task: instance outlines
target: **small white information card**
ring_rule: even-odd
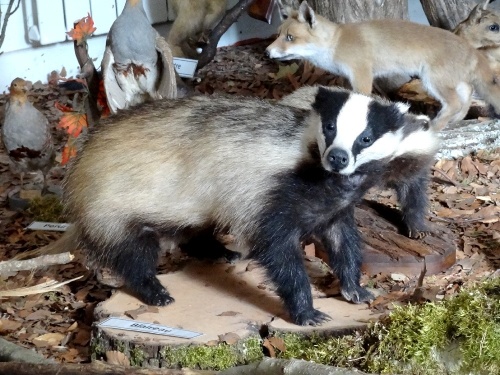
[[[56,231],[66,231],[67,229],[70,225],[69,223],[62,223],[44,222],[34,221],[26,228],[28,229],[35,230]]]
[[[202,335],[202,333],[194,332],[170,327],[157,324],[143,322],[132,320],[110,317],[97,325],[104,328],[111,328],[123,330],[142,332],[146,333],[169,336],[190,339]]]
[[[193,78],[198,62],[197,60],[183,58],[175,57],[174,56],[173,61],[174,67],[178,75],[183,78]]]

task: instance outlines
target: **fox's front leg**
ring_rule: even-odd
[[[348,72],[348,78],[350,81],[353,91],[367,95],[372,94],[374,76],[373,75],[371,65],[368,64],[364,65],[359,65],[359,61],[354,64],[356,65],[352,65]]]
[[[340,213],[334,222],[320,234],[318,235],[329,256],[329,264],[332,269],[340,280],[341,292],[346,300],[358,303],[369,301],[375,298],[370,292],[360,285],[362,254],[361,249],[362,241],[354,219],[354,208],[349,208],[343,212]]]

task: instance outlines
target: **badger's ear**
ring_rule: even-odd
[[[320,113],[324,103],[328,102],[330,100],[332,93],[333,92],[328,89],[324,87],[320,86],[318,88],[317,94],[316,94],[314,103],[312,105],[313,109]]]
[[[313,10],[306,1],[303,1],[300,6],[298,12],[298,21],[304,23],[308,23],[311,28],[314,28],[316,25],[316,16],[314,11]]]
[[[325,115],[329,117],[336,117],[348,99],[349,99],[350,93],[349,91],[340,89],[330,89],[325,87],[319,86],[312,108],[320,114]]]

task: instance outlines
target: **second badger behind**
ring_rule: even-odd
[[[403,104],[393,104],[341,90],[319,88],[312,112],[250,98],[201,96],[169,102],[154,102],[111,118],[89,137],[69,171],[65,181],[65,207],[74,225],[72,232],[86,249],[90,261],[99,266],[107,266],[123,277],[128,287],[149,305],[165,305],[174,301],[155,276],[160,235],[181,243],[200,244],[208,230],[228,227],[239,240],[250,247],[249,256],[260,263],[275,286],[293,322],[301,325],[322,323],[329,316],[313,308],[311,291],[302,258],[301,241],[312,236],[322,241],[329,254],[331,266],[340,278],[342,295],[353,302],[367,301],[373,296],[360,285],[361,241],[353,216],[354,205],[370,187],[378,183],[396,184],[407,225],[413,232],[424,231],[426,175],[436,147],[436,136],[429,128],[427,118],[410,115]]]

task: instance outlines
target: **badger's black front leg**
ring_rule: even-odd
[[[403,222],[406,227],[408,237],[415,238],[421,238],[431,232],[426,222],[426,216],[429,202],[427,193],[428,181],[427,173],[424,175],[416,177],[410,180],[399,182],[394,186],[397,194],[402,213]]]
[[[327,315],[313,308],[313,302],[310,283],[303,261],[302,249],[298,235],[282,235],[279,229],[268,238],[264,234],[257,241],[249,256],[255,259],[264,267],[271,282],[275,285],[277,294],[280,296],[293,322],[298,325],[317,325],[331,318]]]
[[[369,301],[375,297],[372,294],[360,285],[362,257],[361,247],[362,243],[361,238],[354,219],[354,211],[351,206],[344,211],[340,212],[332,224],[321,233],[317,234],[328,253],[330,266],[340,280],[341,292],[346,300],[358,303]]]

